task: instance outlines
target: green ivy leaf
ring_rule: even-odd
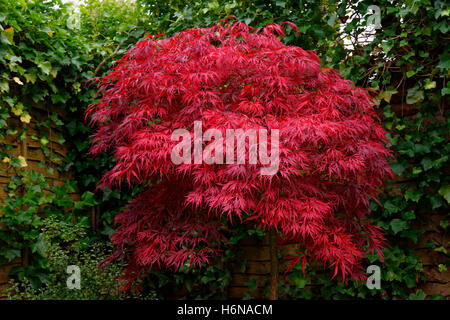
[[[251,290],[253,290],[257,289],[257,287],[256,278],[254,277],[250,277],[248,281],[244,284]]]
[[[429,158],[424,158],[421,160],[421,164],[425,171],[426,171],[432,168],[433,166],[433,161]]]
[[[49,75],[52,69],[52,66],[50,62],[48,61],[44,61],[46,62],[39,63],[38,66],[45,75]]]
[[[450,185],[442,185],[438,192],[442,197],[444,197],[448,204],[449,202],[450,204]]]
[[[0,80],[0,88],[1,92],[9,92],[9,83],[6,81],[2,80],[1,82]]]
[[[418,202],[423,194],[424,193],[420,190],[414,190],[412,191],[406,191],[405,194],[405,198],[406,200],[410,200],[416,202]]]
[[[436,81],[429,81],[431,82],[427,82],[424,87],[427,91],[428,90],[436,88]]]
[[[416,70],[411,70],[407,72],[406,71],[406,76],[409,78],[415,75],[416,74]]]
[[[408,223],[400,219],[393,219],[390,224],[392,230],[395,235],[401,231],[408,229]]]
[[[82,194],[81,199],[84,204],[84,205],[89,206],[94,206],[96,204],[96,200],[94,198],[94,193],[87,191]]]
[[[410,300],[423,300],[425,299],[427,295],[426,294],[423,290],[419,289],[416,293],[411,293],[408,298]]]
[[[441,196],[436,194],[429,194],[428,197],[430,201],[433,210],[434,210],[444,205],[444,201],[443,201]]]
[[[42,234],[40,234],[36,242],[31,244],[31,248],[32,252],[35,252],[42,256],[47,252],[47,249],[45,241],[43,238]]]
[[[410,211],[412,210],[408,211],[407,211],[402,214],[403,219],[408,220],[410,220],[415,219],[415,215],[414,211]]]
[[[1,254],[9,261],[9,262],[21,256],[21,251],[17,249],[6,249],[4,253]]]
[[[403,160],[403,161],[391,163],[390,166],[392,170],[395,174],[401,176],[404,171],[405,170],[410,167],[410,163],[407,161]]]
[[[308,278],[303,277],[303,274],[300,272],[292,272],[288,277],[289,280],[293,282],[298,289],[303,289],[308,283]]]
[[[418,154],[422,154],[429,153],[430,151],[430,147],[422,144],[415,144],[415,153]]]
[[[337,13],[333,13],[333,15],[332,13],[327,21],[327,24],[332,27],[334,26],[337,16]]]
[[[381,91],[379,95],[380,99],[384,99],[387,103],[390,103],[391,97],[395,94],[399,92],[395,89],[391,87],[389,87],[382,91]]]
[[[9,45],[13,45],[14,43],[14,39],[13,41],[14,35],[14,28],[12,27],[10,27],[0,32],[0,38],[1,42],[6,44]]]
[[[415,87],[408,89],[407,93],[406,102],[409,104],[414,104],[420,102],[424,100],[424,92],[421,90],[416,86],[417,87]]]
[[[440,60],[437,66],[437,68],[441,69],[444,71],[450,69],[450,55],[448,52],[439,56]]]
[[[30,83],[35,84],[35,83],[37,79],[36,75],[35,74],[31,74],[28,73],[24,74],[25,80],[26,78],[27,83]]]

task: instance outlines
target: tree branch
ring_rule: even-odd
[[[114,51],[109,57],[105,57],[97,67],[94,72],[94,75],[97,75],[98,73],[107,61],[108,59],[112,57],[118,52],[120,48],[120,44],[118,44]]]

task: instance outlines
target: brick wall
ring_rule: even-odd
[[[262,242],[251,238],[242,240],[237,247],[239,253],[235,261],[240,261],[234,265],[232,271],[232,278],[228,290],[228,297],[232,299],[241,299],[247,295],[259,299],[266,299],[269,284],[270,272],[270,255],[267,236]],[[416,244],[409,242],[410,247],[415,250],[417,256],[422,259],[424,271],[427,281],[419,285],[419,288],[429,295],[442,294],[445,298],[450,300],[450,270],[439,272],[439,264],[445,264],[446,256],[428,247],[426,242],[430,240],[445,247],[450,251],[450,237],[444,234],[439,224],[442,219],[446,219],[448,213],[431,213],[426,215],[422,214],[417,218],[425,231]],[[291,255],[295,252],[295,245],[289,244],[280,246],[279,251],[280,255],[284,257]],[[287,260],[280,259],[280,280],[288,281],[284,273],[287,266]],[[246,284],[252,278],[256,279],[257,288],[253,290],[249,289]]]
[[[228,291],[228,297],[232,299],[241,299],[247,295],[252,297],[261,299],[265,297],[268,291],[271,265],[270,255],[269,239],[267,235],[262,241],[254,238],[243,239],[239,244],[237,250],[239,252],[236,258],[237,263],[233,264],[232,273],[232,277]],[[279,247],[279,253],[283,256],[292,255],[295,251],[295,244],[287,244]],[[288,260],[279,260],[279,280],[286,280],[284,273],[288,265]],[[256,279],[257,288],[253,290],[249,289],[246,284],[251,278]]]

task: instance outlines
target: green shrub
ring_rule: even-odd
[[[75,223],[67,223],[51,217],[44,220],[44,225],[38,239],[38,243],[47,259],[47,263],[44,267],[48,272],[48,276],[41,281],[45,284],[38,288],[30,281],[22,271],[12,273],[16,279],[10,281],[11,287],[3,293],[11,300],[98,300],[131,298],[148,299],[154,299],[154,293],[137,296],[132,296],[121,293],[121,284],[120,280],[121,272],[121,266],[117,263],[102,265],[101,263],[109,254],[109,250],[103,243],[91,243],[87,236],[85,227]],[[73,265],[80,267],[80,289],[69,289],[67,281],[71,274],[67,273],[67,267]]]

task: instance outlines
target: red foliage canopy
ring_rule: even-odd
[[[298,242],[300,255],[293,262],[298,263],[312,259],[329,265],[343,278],[364,279],[362,260],[367,251],[376,250],[381,257],[384,240],[381,230],[369,222],[369,196],[375,199],[384,178],[392,173],[385,159],[391,155],[385,147],[385,133],[376,116],[370,94],[344,79],[334,70],[322,67],[319,58],[311,51],[283,44],[277,36],[283,36],[283,26],[274,24],[255,30],[239,22],[232,25],[227,24],[186,30],[166,39],[150,36],[140,42],[125,55],[105,77],[98,79],[102,98],[88,109],[92,125],[97,127],[90,153],[95,155],[105,151],[112,152],[116,160],[115,166],[101,179],[102,186],[153,184],[134,199],[115,219],[119,226],[111,238],[115,246],[114,258],[125,258],[128,263],[128,279],[133,280],[153,266],[180,268],[186,261],[192,266],[207,262],[222,236],[221,218],[247,217],[265,229],[275,228],[287,239]],[[204,129],[215,128],[223,132],[227,129],[279,129],[279,172],[274,175],[260,175],[261,164],[188,164],[174,165],[171,160],[171,150],[178,142],[171,140],[172,131],[181,127],[193,133],[194,121],[201,121]]]

